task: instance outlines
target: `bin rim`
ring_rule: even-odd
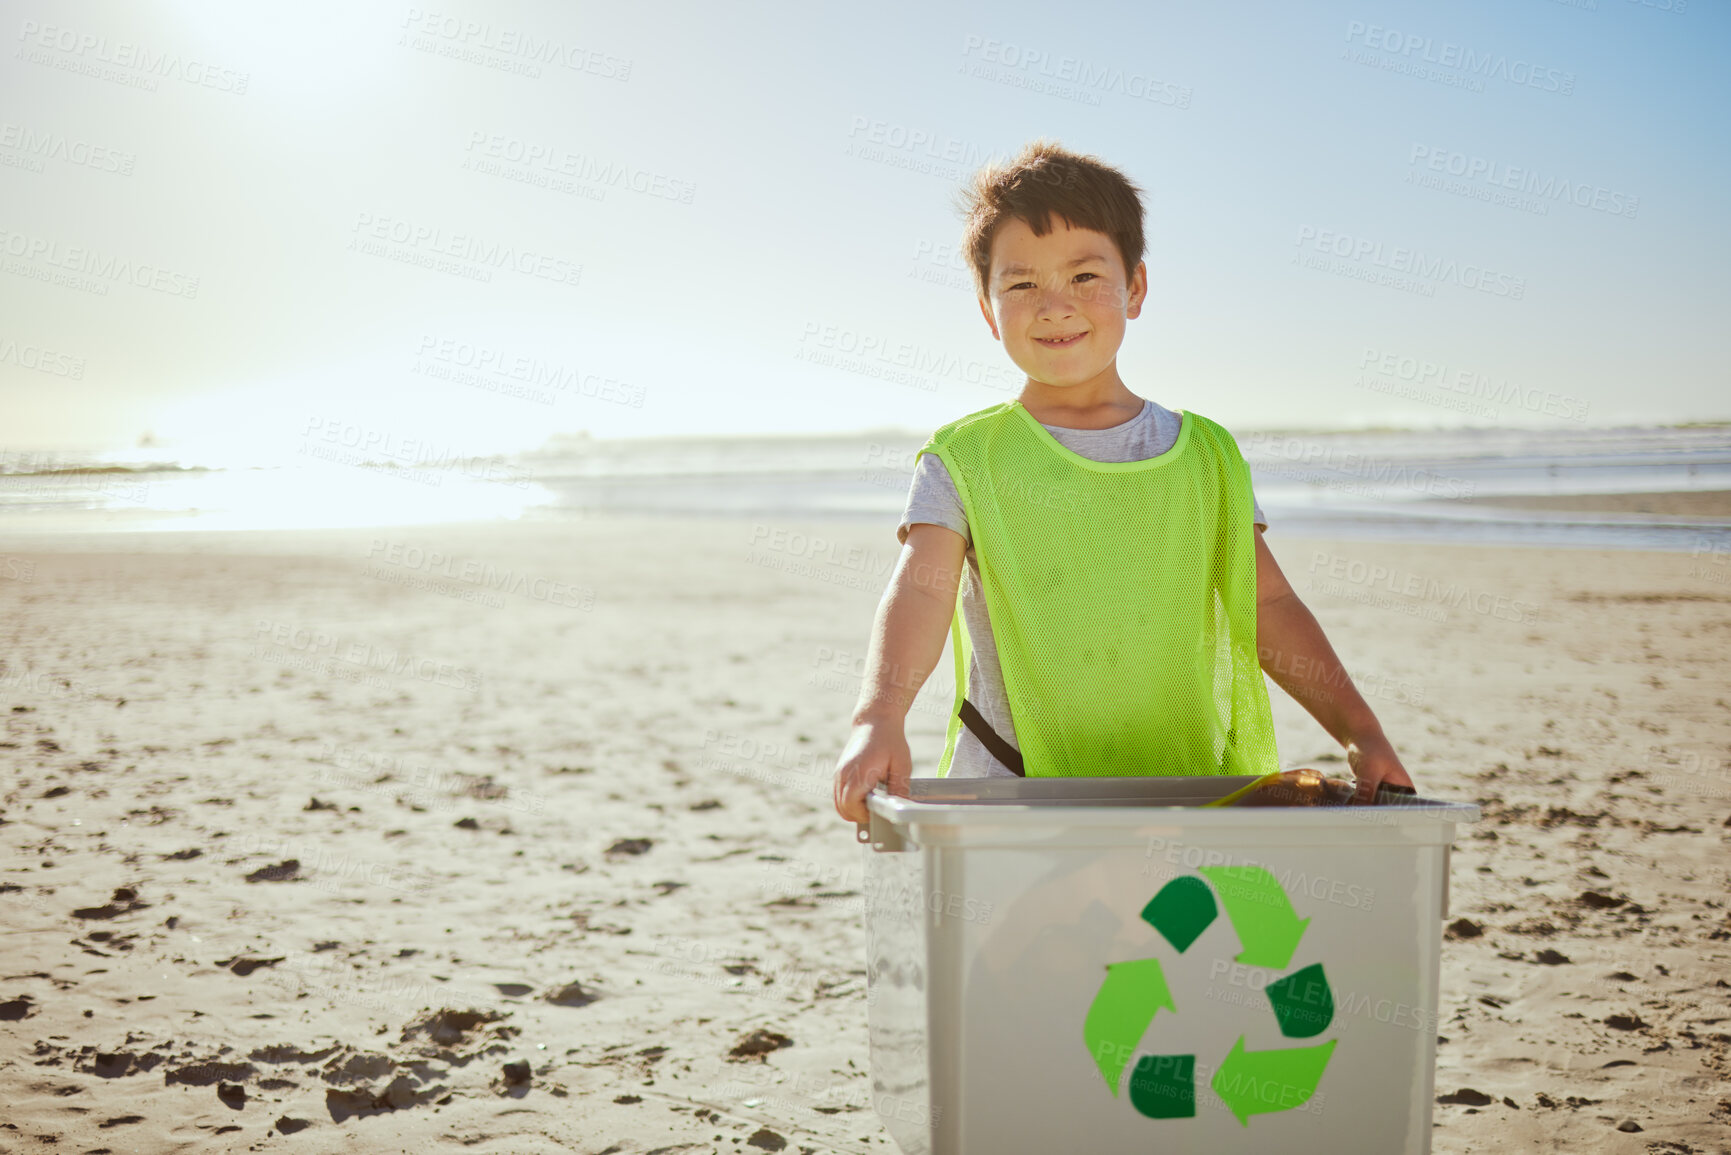
[[[1204,779],[1080,778],[1026,780],[914,778],[909,783],[911,797],[889,794],[881,785],[866,797],[867,809],[881,821],[910,832],[914,827],[986,828],[1077,827],[1110,828],[1188,827],[1192,829],[1323,830],[1455,825],[1477,822],[1482,815],[1479,804],[1421,797],[1395,805],[1312,807],[1208,807],[1200,803],[1254,781],[1254,776],[1208,776],[1204,793],[1180,794],[1185,787],[1195,790]]]

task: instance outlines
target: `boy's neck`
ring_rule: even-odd
[[[1062,428],[1089,429],[1105,429],[1133,420],[1142,410],[1145,400],[1130,392],[1119,377],[1113,365],[1093,380],[1068,386],[1055,386],[1030,379],[1026,382],[1018,400],[1038,422]]]

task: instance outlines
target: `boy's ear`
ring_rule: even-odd
[[[981,311],[992,333],[995,340],[1002,340],[987,298],[980,295],[977,299]]]
[[[1126,319],[1133,319],[1138,316],[1146,296],[1148,287],[1145,261],[1139,261],[1129,280],[1127,298]]]

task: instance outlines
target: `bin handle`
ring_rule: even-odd
[[[869,795],[881,792],[882,788],[879,784],[869,792],[866,800],[862,800],[867,806],[867,820],[863,822],[856,822],[856,841],[862,844],[868,844],[872,841],[871,834],[871,814],[869,808]]]
[[[865,806],[865,823],[853,823],[853,841],[863,843],[871,843],[871,796],[883,789],[883,783],[873,787],[861,801]]]
[[[856,839],[859,843],[869,845],[877,852],[892,852],[905,850],[905,842],[893,825],[885,821],[876,813],[870,810],[868,800],[868,822],[856,823]],[[874,787],[870,794],[888,794],[887,788],[880,784]]]

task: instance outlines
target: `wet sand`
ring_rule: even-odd
[[[1622,514],[1647,515],[1668,519],[1731,519],[1731,491],[1703,490],[1653,493],[1616,493],[1569,495],[1492,496],[1474,498],[1474,504],[1517,509],[1562,512],[1596,512]]]

